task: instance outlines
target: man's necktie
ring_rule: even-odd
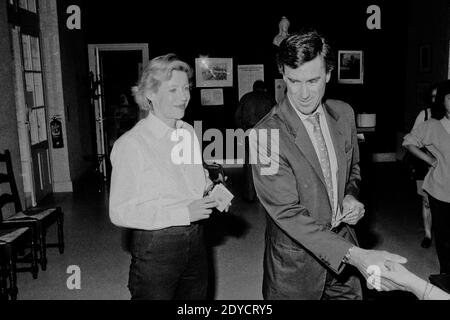
[[[320,124],[320,117],[319,119],[320,114],[316,113],[307,119],[312,124],[314,128],[313,132],[317,144],[318,152],[318,156],[321,167],[325,180],[328,192],[329,200],[334,211],[334,194],[333,189],[331,168],[329,155],[324,136],[323,135]],[[333,213],[333,223],[336,216]]]

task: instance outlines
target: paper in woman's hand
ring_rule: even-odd
[[[218,204],[217,210],[221,212],[223,212],[228,206],[231,202],[234,197],[234,195],[222,184],[217,184],[214,188],[210,194],[210,198],[211,196]]]

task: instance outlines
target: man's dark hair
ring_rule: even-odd
[[[282,74],[284,73],[284,66],[288,66],[291,68],[296,69],[305,63],[313,60],[318,56],[323,56],[327,73],[331,72],[335,66],[335,59],[328,41],[317,31],[313,29],[304,29],[300,31],[292,34],[282,41],[279,47],[276,58],[279,69]]]
[[[439,84],[437,90],[435,102],[432,106],[431,111],[432,118],[439,120],[440,120],[446,116],[447,111],[445,105],[445,98],[449,93],[450,95],[450,80],[446,80]]]
[[[253,91],[261,90],[262,91],[266,90],[266,87],[264,81],[260,80],[256,80],[253,85]]]

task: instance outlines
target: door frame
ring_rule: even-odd
[[[143,67],[149,60],[149,47],[148,43],[109,43],[107,44],[88,44],[89,70],[95,77],[94,82],[97,88],[90,88],[95,92],[97,92],[100,98],[98,99],[92,99],[93,101],[95,112],[96,139],[97,151],[97,156],[99,156],[100,164],[100,170],[103,175],[104,179],[106,179],[107,173],[106,165],[107,149],[105,145],[103,121],[104,119],[103,113],[104,107],[104,102],[102,99],[101,70],[98,64],[100,51],[141,51],[142,55]]]

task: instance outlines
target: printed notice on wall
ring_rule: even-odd
[[[204,106],[219,106],[224,105],[224,102],[223,89],[202,89],[201,92],[201,105]]]
[[[253,91],[253,84],[256,80],[260,80],[264,81],[264,65],[260,64],[256,65],[238,65],[238,76],[239,96],[239,100],[247,93]]]

